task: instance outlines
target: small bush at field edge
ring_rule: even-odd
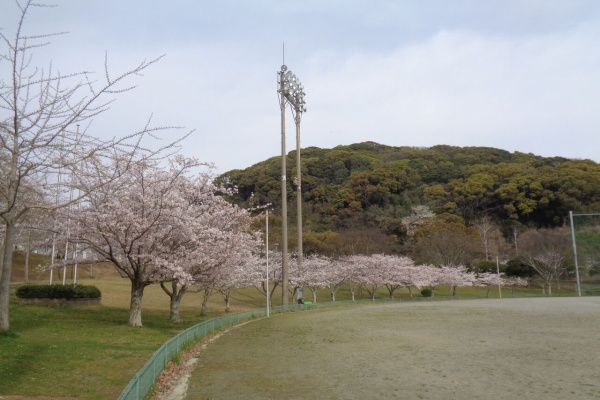
[[[16,292],[17,297],[25,299],[44,299],[54,299],[99,298],[101,297],[101,292],[97,287],[80,285],[75,286],[71,285],[23,285],[18,288]]]

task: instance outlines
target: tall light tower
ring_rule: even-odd
[[[306,110],[306,103],[304,99],[305,94],[303,86],[298,79],[292,72],[288,70],[286,65],[282,65],[281,69],[278,73],[278,93],[280,102],[281,118],[281,139],[282,157],[281,180],[282,202],[282,303],[284,306],[289,304],[288,299],[288,249],[287,226],[287,191],[286,168],[285,122],[285,111],[286,103],[290,104],[295,121],[296,127],[296,141],[297,149],[296,153],[297,175],[295,182],[297,187],[298,249],[298,263],[300,268],[302,263],[302,217],[301,176],[300,153],[300,128],[301,116]]]

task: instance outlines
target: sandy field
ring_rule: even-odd
[[[204,349],[189,380],[186,399],[380,399],[391,398],[414,399],[600,399],[600,297],[548,298],[434,301],[353,307],[290,313],[256,321],[230,331]]]

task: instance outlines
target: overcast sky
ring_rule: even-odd
[[[302,147],[316,146],[323,148],[368,141],[395,146],[486,146],[541,155],[600,160],[600,1],[596,0],[326,0],[212,0],[55,0],[56,8],[32,10],[25,30],[30,33],[70,32],[57,38],[33,60],[43,66],[49,58],[62,73],[90,70],[102,77],[105,51],[114,75],[145,59],[167,55],[135,82],[137,89],[118,98],[111,111],[94,121],[89,131],[99,135],[121,135],[140,129],[152,113],[155,125],[183,126],[196,131],[184,142],[183,153],[218,165],[218,174],[234,168],[242,169],[281,153],[280,116],[277,94],[277,73],[283,61],[282,46],[285,41],[285,63],[304,83],[308,110],[302,120]],[[0,28],[12,37],[17,14],[13,0],[0,0]],[[295,129],[288,111],[287,149],[295,149]]]

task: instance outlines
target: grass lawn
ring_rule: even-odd
[[[597,350],[600,339],[599,297],[555,297],[462,300],[438,302],[404,302],[288,313],[256,321],[236,328],[212,343],[198,355],[197,367],[190,378],[186,400],[221,399],[423,399],[448,399],[551,400],[600,398],[600,367]]]
[[[80,266],[78,273],[78,283],[97,286],[102,291],[102,305],[77,308],[53,308],[17,304],[14,294],[17,285],[12,286],[10,313],[11,331],[7,334],[0,334],[0,395],[5,399],[20,398],[62,398],[101,399],[116,398],[134,375],[145,363],[160,345],[183,329],[203,321],[224,314],[224,304],[219,294],[215,293],[210,299],[207,317],[200,317],[201,294],[187,293],[180,306],[183,323],[175,324],[168,322],[168,298],[158,286],[151,286],[146,289],[143,301],[143,328],[132,328],[127,325],[130,287],[129,281],[118,276],[110,266],[97,266]],[[251,308],[264,307],[265,298],[254,288],[236,291],[232,297],[231,304],[233,312]],[[478,288],[465,288],[458,291],[459,295],[484,294],[485,290]],[[47,282],[48,275],[39,273],[30,267],[29,279],[39,279],[43,283]],[[336,296],[338,300],[350,300],[350,291],[340,290]],[[24,277],[23,271],[15,267],[14,280],[21,281]],[[329,294],[324,291],[319,293],[318,301],[329,301]],[[281,304],[281,292],[278,288],[273,304]],[[436,296],[448,295],[448,290],[441,288],[436,291]],[[396,297],[407,296],[407,291],[398,291]],[[308,289],[304,295],[308,301],[313,299]],[[387,297],[383,289],[377,297]],[[520,292],[539,294],[540,290]],[[55,275],[55,283],[60,282],[60,277]],[[506,297],[510,291],[504,290]],[[491,290],[490,295],[497,293]],[[67,276],[72,277],[69,270]]]
[[[85,268],[80,268],[78,283],[97,286],[102,292],[102,305],[89,307],[57,308],[17,304],[14,294],[17,284],[11,288],[10,322],[12,330],[6,334],[0,334],[0,396],[6,399],[17,398],[61,398],[102,399],[116,398],[134,375],[145,363],[159,346],[183,329],[203,321],[224,314],[224,303],[216,292],[209,303],[208,316],[200,318],[201,295],[196,293],[186,293],[180,308],[184,322],[179,324],[168,322],[169,299],[159,286],[148,287],[144,294],[142,315],[144,328],[133,328],[128,326],[130,284],[128,279],[121,278],[109,267],[95,266],[94,279],[86,277]],[[263,306],[261,296],[256,289],[247,289],[233,296],[232,305],[233,311]],[[48,276],[42,276],[43,284]]]

